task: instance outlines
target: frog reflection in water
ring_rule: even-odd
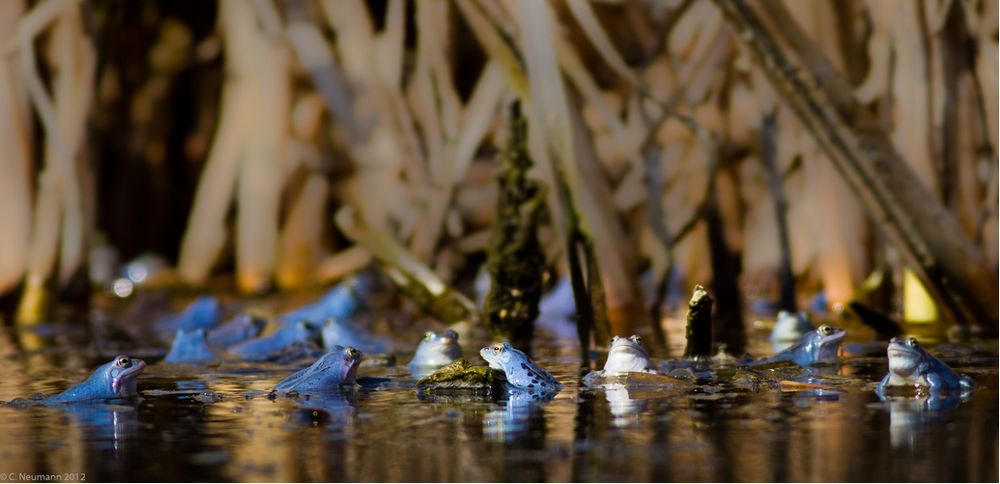
[[[975,387],[971,378],[957,373],[940,360],[922,349],[914,337],[904,338],[894,338],[890,341],[887,351],[889,362],[889,371],[879,384],[876,391],[880,396],[885,396],[887,388],[897,386],[917,386],[925,388],[932,394],[944,392],[953,392],[968,393]]]
[[[519,390],[533,392],[557,392],[562,386],[551,374],[532,361],[526,354],[507,343],[499,343],[481,349],[480,354],[489,364],[491,368],[504,370],[509,390]]]
[[[815,330],[805,334],[794,344],[773,357],[751,363],[751,365],[758,365],[786,361],[792,362],[804,367],[819,364],[831,364],[837,362],[840,346],[846,335],[846,330],[825,325],[823,325]]]
[[[360,351],[352,347],[335,346],[326,354],[310,366],[295,373],[275,385],[274,390],[283,393],[295,392],[304,393],[330,391],[335,391],[342,385],[352,385],[355,381],[357,369],[363,357]]]
[[[459,335],[454,331],[449,329],[440,334],[435,333],[431,331],[426,332],[415,353],[414,357],[408,365],[412,369],[431,368],[444,366],[462,357],[463,353],[458,341]]]
[[[142,373],[146,366],[143,360],[130,358],[124,355],[119,355],[110,362],[98,367],[87,380],[74,386],[59,394],[43,400],[42,403],[48,404],[103,400],[126,399],[137,397],[136,384],[137,377]]]
[[[604,368],[604,375],[624,375],[630,372],[659,373],[648,352],[642,344],[641,338],[635,334],[628,338],[614,336],[611,341],[611,347]]]

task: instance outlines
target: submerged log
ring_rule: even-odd
[[[703,359],[711,357],[712,337],[712,320],[711,313],[714,300],[701,285],[696,285],[690,302],[687,317],[686,337],[687,341],[683,358],[690,359]]]
[[[981,251],[963,231],[955,215],[947,209],[906,163],[884,129],[855,97],[850,86],[803,31],[780,1],[764,0],[751,4],[743,0],[724,1],[716,0],[716,4],[772,83],[814,137],[888,239],[899,251],[949,318],[960,324],[975,323],[996,330],[998,321],[997,280]]]
[[[484,304],[484,313],[494,337],[511,342],[515,347],[530,348],[534,324],[539,312],[539,302],[542,296],[545,255],[536,234],[545,203],[546,191],[539,182],[528,179],[527,173],[533,164],[527,153],[527,135],[525,121],[521,115],[519,103],[515,102],[511,109],[506,149],[500,155],[500,170],[498,175],[499,193],[496,218],[487,256],[487,266],[492,283]]]

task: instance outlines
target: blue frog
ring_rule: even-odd
[[[832,364],[838,362],[840,346],[846,336],[845,330],[827,325],[823,325],[815,330],[804,334],[796,343],[770,358],[751,363],[751,365],[758,365],[786,361],[792,362],[804,367],[820,364]]]
[[[953,392],[960,393],[966,393],[971,392],[975,385],[972,379],[967,376],[959,374],[942,361],[925,351],[914,337],[904,338],[895,337],[891,339],[887,349],[887,353],[889,361],[889,371],[878,385],[876,391],[879,396],[885,396],[888,388],[898,386],[922,387],[932,394]]]
[[[220,348],[226,348],[240,343],[247,340],[258,337],[263,331],[267,323],[265,319],[252,315],[244,313],[239,313],[231,320],[211,329],[207,333],[207,342],[211,347]]]
[[[73,386],[61,393],[42,400],[43,404],[55,404],[79,402],[117,400],[137,397],[136,384],[137,377],[144,371],[146,365],[143,360],[130,358],[124,355],[119,355],[109,362],[97,368],[87,380]]]
[[[196,363],[215,360],[216,356],[207,341],[206,332],[204,329],[197,329],[188,331],[183,329],[178,329],[170,350],[163,362],[172,363]]]
[[[391,339],[372,334],[365,328],[345,318],[328,318],[323,326],[321,332],[323,347],[329,349],[338,346],[352,346],[368,354],[382,354],[391,351],[394,345]]]
[[[319,325],[331,318],[342,319],[352,317],[361,308],[363,299],[372,289],[375,283],[371,277],[365,274],[361,274],[350,278],[336,285],[319,300],[313,303],[287,313],[279,317],[279,321],[286,323],[295,323],[303,320],[314,325]]]
[[[188,330],[203,329],[207,330],[213,327],[221,317],[222,311],[221,304],[217,298],[209,296],[201,296],[196,299],[184,309],[181,313],[167,317],[155,323],[154,327],[157,332],[161,333],[174,334],[178,329]]]
[[[264,361],[278,357],[289,348],[298,345],[311,343],[317,336],[316,331],[309,325],[303,322],[293,324],[283,325],[273,332],[264,336],[245,341],[229,348],[229,353],[245,361]]]
[[[291,392],[304,393],[337,391],[342,385],[351,385],[355,383],[357,369],[363,357],[363,353],[352,347],[336,346],[313,364],[293,374],[275,385],[274,390],[281,393],[287,393]]]
[[[550,373],[535,363],[523,352],[513,347],[508,343],[499,343],[482,348],[480,354],[489,364],[491,368],[504,370],[509,390],[524,390],[543,393],[556,392],[563,386]]]

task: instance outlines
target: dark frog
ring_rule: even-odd
[[[59,394],[43,400],[42,403],[48,404],[78,402],[96,400],[108,400],[133,398],[137,396],[136,385],[137,378],[147,366],[143,360],[130,358],[124,355],[119,355],[111,361],[97,368],[87,380],[74,386]]]
[[[888,387],[922,387],[932,394],[951,392],[966,393],[974,389],[974,383],[972,379],[966,376],[958,374],[943,362],[927,352],[920,346],[915,338],[894,338],[890,341],[887,351],[889,363],[889,371],[876,388],[877,395],[884,396]]]

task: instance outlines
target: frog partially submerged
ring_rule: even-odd
[[[217,348],[224,348],[229,347],[250,339],[258,337],[264,329],[267,323],[265,319],[246,313],[240,313],[229,321],[207,331],[207,341],[210,346]]]
[[[43,404],[52,404],[91,401],[129,399],[137,396],[136,385],[137,378],[147,366],[143,360],[130,358],[124,355],[119,355],[109,362],[97,368],[88,379],[72,387],[61,393],[42,400]]]
[[[222,311],[221,304],[217,298],[209,296],[201,296],[188,305],[181,313],[162,319],[154,324],[155,330],[160,333],[173,334],[179,329],[188,330],[203,329],[207,330],[213,327],[221,317]]]
[[[459,335],[454,331],[450,329],[438,334],[431,331],[426,332],[411,361],[408,365],[411,369],[427,369],[445,366],[462,357],[463,353],[458,341]]]
[[[482,348],[480,354],[489,364],[491,368],[504,370],[509,390],[524,390],[532,392],[556,392],[563,386],[551,374],[531,360],[526,354],[507,343],[499,343]]]
[[[772,357],[751,363],[751,365],[755,366],[786,361],[791,362],[804,367],[819,364],[830,364],[838,362],[840,346],[846,335],[845,330],[827,325],[823,325],[815,330],[807,333],[800,338],[796,343]]]
[[[777,319],[769,338],[772,348],[776,352],[780,352],[796,342],[804,335],[815,330],[815,328],[805,312],[793,313],[786,311],[778,311]]]
[[[213,351],[209,346],[207,340],[207,332],[203,329],[198,329],[187,331],[183,329],[178,329],[170,351],[163,361],[169,363],[196,363],[214,360],[216,356]]]
[[[233,346],[228,349],[230,353],[245,361],[264,361],[278,357],[287,349],[296,345],[310,343],[317,337],[315,329],[305,322],[284,325],[268,335],[252,339]]]
[[[887,353],[889,361],[889,371],[879,384],[876,391],[879,396],[885,396],[889,387],[908,386],[924,387],[931,394],[958,392],[963,393],[971,392],[975,385],[971,378],[957,373],[941,360],[926,352],[913,337],[903,339],[898,337],[891,340],[887,349]]]
[[[363,298],[372,291],[375,281],[367,274],[360,274],[337,284],[320,299],[313,303],[287,313],[279,317],[280,322],[293,323],[303,320],[317,325],[331,318],[351,318],[362,305]]]
[[[357,369],[363,357],[362,352],[352,347],[336,346],[311,365],[297,372],[278,383],[274,388],[275,392],[286,393],[295,392],[300,393],[337,391],[342,385],[351,385],[355,383]]]
[[[328,349],[337,346],[352,346],[368,354],[380,354],[390,352],[393,347],[393,341],[385,337],[372,334],[366,328],[347,319],[333,317],[327,319],[321,330],[323,347]]]
[[[611,376],[616,375],[624,375],[630,372],[659,373],[649,354],[642,344],[641,338],[636,334],[628,338],[614,336],[611,341],[611,347],[603,370],[605,375]]]

